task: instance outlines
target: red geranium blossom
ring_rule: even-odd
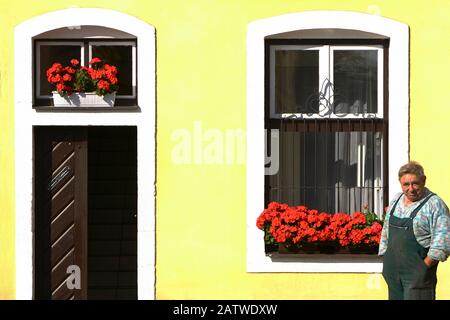
[[[94,58],[93,57],[89,63],[89,64],[93,65],[91,64],[96,64],[101,62],[103,61],[99,58],[95,57]]]
[[[379,244],[382,227],[381,223],[377,221],[367,220],[365,214],[358,212],[351,214],[341,213],[331,214],[313,209],[309,209],[305,206],[290,206],[272,201],[263,211],[257,219],[257,227],[266,232],[265,239],[279,244],[296,245],[303,243],[335,243],[341,246],[356,245],[364,244],[369,245]]]
[[[96,94],[102,96],[114,92],[118,90],[118,82],[117,74],[118,72],[116,67],[105,63],[100,58],[94,57],[89,63],[92,67],[81,66],[79,61],[74,58],[70,60],[70,66],[63,67],[61,63],[55,62],[46,72],[48,82],[54,85],[58,93],[62,96],[66,96],[70,95],[74,92],[90,92],[94,91]]]
[[[99,88],[104,90],[107,91],[109,90],[110,86],[109,82],[108,82],[104,80],[100,80],[98,83],[98,86]]]

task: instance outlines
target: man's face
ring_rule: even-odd
[[[400,182],[402,190],[405,195],[408,199],[409,201],[414,202],[420,199],[424,193],[425,183],[426,178],[424,176],[421,180],[414,174],[405,174],[400,178]]]

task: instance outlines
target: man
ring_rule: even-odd
[[[379,251],[379,255],[383,256],[383,276],[388,286],[390,300],[434,300],[437,280],[436,273],[439,261],[445,261],[450,253],[450,221],[449,210],[443,200],[425,187],[426,178],[422,166],[416,162],[409,162],[401,167],[398,174],[402,192],[393,198],[388,208],[382,232]]]

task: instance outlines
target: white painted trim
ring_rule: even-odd
[[[101,38],[122,39],[127,39],[134,38],[134,36],[116,29],[94,26],[70,26],[70,33],[67,33],[68,28],[64,27],[57,29],[52,30],[48,32],[42,33],[35,37],[35,39],[81,39],[79,38],[88,39],[93,39],[98,38],[99,30],[100,28],[102,33]]]
[[[355,119],[374,118],[383,119],[383,89],[384,85],[383,72],[384,68],[383,47],[379,45],[344,46],[340,45],[281,45],[270,45],[269,51],[270,63],[270,73],[269,77],[270,89],[269,99],[270,117],[274,119],[290,118],[301,119]],[[319,55],[319,79],[317,86],[320,90],[327,79],[334,85],[333,61],[334,55],[334,51],[339,50],[368,50],[377,51],[377,72],[378,76],[377,83],[377,113],[361,113],[355,114],[351,113],[345,114],[328,114],[329,109],[320,110],[319,113],[275,113],[275,71],[276,65],[275,56],[277,50],[290,51],[288,50],[296,51],[305,50],[317,51]],[[333,96],[331,96],[329,102],[333,105]]]
[[[320,273],[380,273],[382,269],[381,259],[377,256],[359,255],[350,255],[346,254],[341,256],[339,255],[326,254],[322,255],[300,254],[280,254],[276,253],[271,256],[269,255],[264,257],[265,262],[264,265],[258,265],[258,272],[297,272]]]
[[[381,119],[383,118],[384,92],[384,49],[381,45],[361,46],[350,46],[334,45],[330,47],[330,64],[334,64],[334,55],[334,51],[355,50],[377,51],[377,113],[370,113],[370,112],[356,116],[352,114],[347,115],[340,118],[361,118],[368,117]],[[330,80],[334,85],[334,73],[330,71]],[[333,101],[331,98],[331,104]]]
[[[120,41],[104,41],[101,39],[92,40],[86,41],[88,46],[88,57],[85,57],[84,53],[85,47],[85,42],[81,41],[77,42],[73,41],[52,41],[38,40],[36,43],[37,50],[36,55],[36,98],[47,98],[49,99],[53,96],[49,95],[40,95],[40,82],[39,80],[41,75],[40,70],[40,48],[42,45],[51,46],[67,45],[72,46],[80,46],[80,64],[83,66],[87,62],[92,59],[92,46],[106,46],[110,45],[123,46],[131,46],[132,64],[132,81],[131,85],[132,89],[132,95],[116,95],[117,98],[126,99],[136,99],[136,64],[136,43],[133,41],[128,41],[124,40]]]
[[[282,118],[294,116],[297,118],[303,117],[307,118],[311,117],[315,117],[317,115],[309,115],[305,113],[276,113],[275,100],[275,84],[276,62],[276,53],[278,50],[289,51],[316,51],[318,55],[319,65],[319,71],[318,69],[319,77],[317,87],[320,88],[321,83],[323,83],[328,74],[328,51],[327,46],[321,45],[271,45],[269,49],[270,69],[269,74],[270,92],[269,96],[270,102],[269,101],[270,115],[271,118]]]
[[[33,299],[33,207],[33,160],[32,127],[40,125],[79,126],[136,126],[138,139],[138,214],[138,299],[155,299],[155,207],[154,203],[155,187],[155,33],[154,27],[134,17],[118,12],[110,10],[86,8],[74,8],[49,13],[33,18],[15,27],[15,139],[16,245],[16,299]],[[94,25],[116,29],[120,24],[121,30],[137,37],[137,55],[139,62],[138,84],[140,87],[138,101],[140,112],[131,113],[64,113],[36,112],[32,107],[32,37],[51,30],[66,27],[73,25]]]
[[[247,272],[327,272],[380,272],[381,264],[360,263],[342,264],[330,262],[326,267],[304,263],[274,263],[264,253],[263,233],[256,226],[256,219],[264,208],[264,114],[264,67],[264,38],[270,35],[298,30],[323,29],[323,28],[355,30],[376,34],[390,38],[389,57],[389,119],[393,119],[389,123],[389,192],[391,197],[395,194],[398,187],[396,172],[401,165],[408,161],[409,153],[408,145],[409,77],[409,29],[407,25],[393,20],[374,15],[353,12],[333,11],[310,11],[283,15],[256,21],[249,24],[247,36]]]

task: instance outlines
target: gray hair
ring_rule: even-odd
[[[425,177],[424,170],[422,166],[419,163],[415,161],[411,161],[406,164],[400,167],[398,174],[399,180],[403,175],[408,174],[413,174],[417,176],[417,178],[422,179]]]

